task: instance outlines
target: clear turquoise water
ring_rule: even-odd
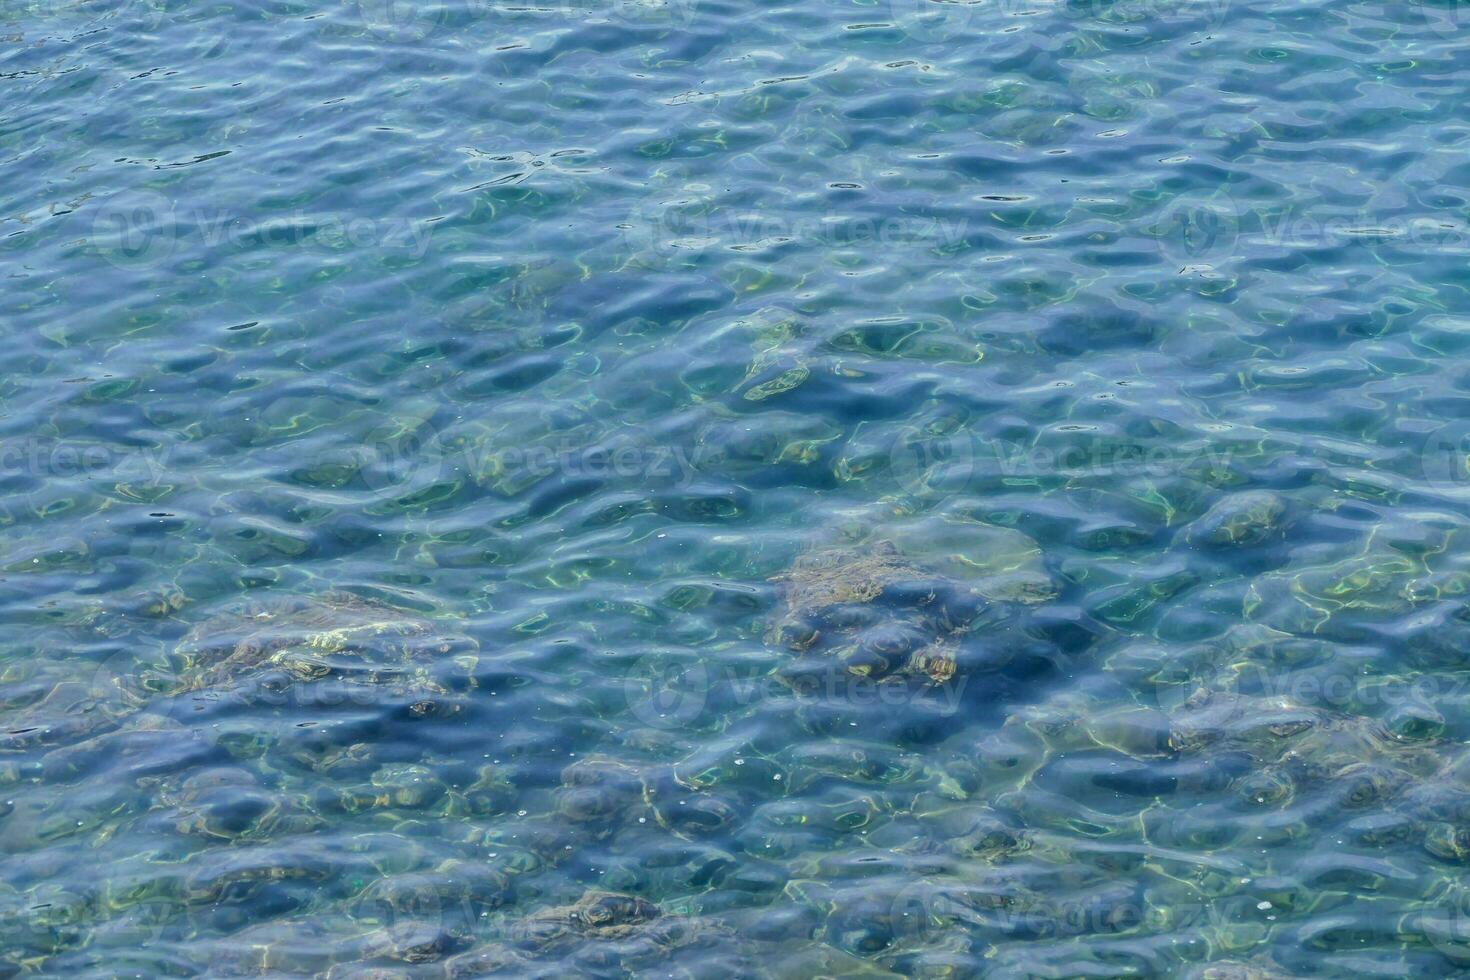
[[[1441,977],[1470,972],[1470,653],[1468,8],[1458,2],[774,2],[334,3],[18,2],[0,2],[0,323],[0,975]]]

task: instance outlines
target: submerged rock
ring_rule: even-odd
[[[800,662],[782,675],[788,682],[798,686],[804,671],[821,674],[833,667],[853,676],[875,679],[902,675],[941,685],[956,676],[959,640],[988,606],[983,596],[961,583],[938,577],[909,563],[891,542],[884,541],[862,550],[839,549],[812,553],[799,558],[789,572],[777,577],[786,604],[780,620],[768,634],[769,641],[803,655]]]
[[[289,681],[317,681],[331,677],[363,683],[375,683],[409,675],[412,670],[434,660],[473,652],[478,646],[452,624],[448,626],[418,614],[343,592],[330,592],[318,597],[287,597],[241,603],[195,626],[177,647],[179,687],[187,691],[234,683],[265,668],[279,668]]]
[[[576,903],[542,910],[522,919],[511,932],[517,942],[532,946],[543,947],[568,937],[578,937],[605,940],[622,938],[631,935],[641,927],[660,918],[663,913],[655,904],[636,896],[594,890],[586,892]]]
[[[717,793],[680,779],[674,766],[637,766],[604,756],[589,756],[570,765],[562,773],[562,788],[558,791],[557,810],[560,817],[593,836],[605,836],[626,825],[637,824],[658,826],[686,840],[726,828],[735,821],[736,807]]]
[[[1219,501],[1185,531],[1185,539],[1192,547],[1231,548],[1256,546],[1280,535],[1287,508],[1285,500],[1277,494],[1267,491],[1247,491],[1228,495]]]
[[[385,960],[410,964],[421,964],[435,962],[463,947],[465,943],[463,938],[448,931],[434,920],[420,922],[398,921],[392,927],[374,930],[361,937],[364,958],[370,960]]]
[[[1297,704],[1286,697],[1258,697],[1200,689],[1169,713],[1168,748],[1178,752],[1194,752],[1206,749],[1243,751],[1260,758],[1278,758],[1289,747],[1291,739],[1322,724],[1327,719],[1323,713]]]
[[[890,586],[908,579],[922,577],[915,568],[902,558],[892,542],[879,542],[866,552],[837,549],[812,553],[798,558],[790,572],[776,577],[775,581],[782,583],[788,612],[816,614],[834,606],[873,601]]]
[[[511,894],[511,881],[507,875],[478,863],[450,859],[431,870],[390,875],[368,883],[355,897],[353,905],[354,918],[361,923],[393,929],[400,923],[426,923],[452,937],[465,937],[474,930],[482,915],[507,903]]]
[[[1424,846],[1429,853],[1447,862],[1464,863],[1470,860],[1470,825],[1457,825],[1446,822],[1435,822],[1427,825],[1425,829]]]
[[[253,773],[240,767],[218,766],[191,772],[176,780],[165,781],[157,791],[158,801],[164,806],[159,815],[176,833],[234,841],[268,837],[285,832],[307,832],[321,828],[324,821],[292,804],[290,800],[266,787]]]
[[[135,700],[117,696],[97,685],[76,681],[63,681],[52,688],[39,700],[13,713],[8,713],[0,733],[0,752],[13,753],[70,744],[113,730],[139,709]]]
[[[120,649],[95,666],[85,681],[63,676],[42,695],[10,709],[0,736],[0,752],[15,753],[63,747],[47,757],[50,774],[73,777],[114,763],[119,752],[135,756],[177,735],[163,733],[238,704],[296,707],[326,711],[338,706],[392,700],[410,718],[446,717],[459,707],[433,677],[448,659],[472,653],[477,645],[454,624],[338,591],[316,597],[288,597],[240,602],[194,627],[170,653]]]
[[[627,972],[672,969],[683,956],[694,957],[684,968],[689,969],[735,943],[734,937],[720,924],[701,918],[667,913],[648,900],[633,895],[593,889],[572,904],[540,910],[514,923],[508,931],[510,944],[532,960],[572,966],[577,970],[603,973],[610,968]],[[728,976],[727,966],[704,963],[704,969]]]
[[[530,962],[524,954],[506,945],[492,944],[452,956],[444,962],[444,974],[450,980],[479,977],[512,977],[521,978],[531,975]]]
[[[577,825],[596,824],[608,825],[621,822],[631,810],[642,810],[643,796],[643,775],[638,767],[605,756],[590,756],[569,765],[562,771],[562,788],[558,791],[557,810],[561,817]]]
[[[999,861],[1029,849],[1032,843],[1029,833],[1014,820],[988,806],[965,802],[926,815],[926,822],[932,823],[937,838],[943,841],[947,850],[960,857],[974,860]]]
[[[1409,828],[1395,827],[1402,839],[1417,837],[1426,851],[1443,861],[1454,863],[1470,862],[1470,755],[1462,753],[1445,761],[1438,772],[1424,778],[1417,778],[1404,791],[1395,808],[1399,813],[1399,819],[1410,821]]]
[[[1441,763],[1429,746],[1402,739],[1376,719],[1305,707],[1285,697],[1246,695],[1201,689],[1169,713],[1169,747],[1174,751],[1187,754],[1204,750],[1241,752],[1257,763],[1278,763],[1289,768],[1295,777],[1317,779],[1326,776],[1352,781],[1362,778],[1380,782],[1369,770],[1377,767],[1420,776],[1434,772]]]
[[[1302,560],[1253,579],[1245,596],[1244,611],[1248,619],[1297,636],[1314,636],[1334,642],[1370,642],[1390,629],[1405,635],[1411,661],[1432,667],[1464,666],[1465,639],[1470,636],[1470,615],[1466,612],[1470,591],[1470,554],[1463,544],[1468,530],[1460,519],[1432,513],[1387,516],[1353,552],[1332,550],[1328,559],[1315,549],[1305,552]]]

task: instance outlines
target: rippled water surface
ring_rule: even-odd
[[[343,0],[0,2],[0,976],[110,976],[1435,977],[1470,974],[1470,214],[1470,8],[1453,0],[985,0],[549,0]]]

